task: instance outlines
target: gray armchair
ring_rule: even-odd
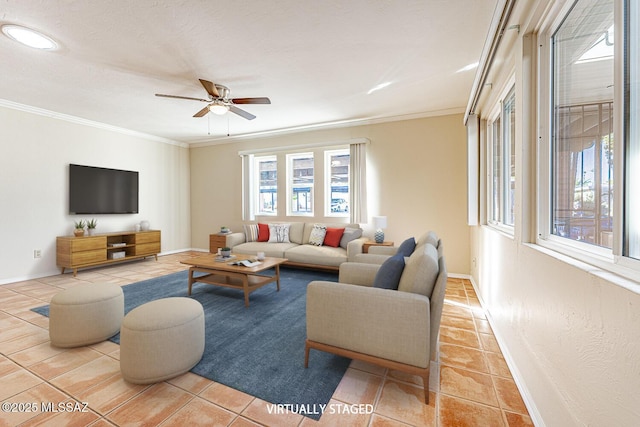
[[[381,265],[353,262],[343,263],[340,268],[340,283],[320,281],[310,282],[307,292],[307,338],[305,348],[305,367],[308,366],[311,348],[379,365],[387,368],[421,376],[424,382],[425,404],[429,402],[429,376],[430,360],[434,360],[447,280],[447,274],[444,258],[432,244],[417,245],[412,255],[408,258],[401,275],[397,290],[372,287]]]

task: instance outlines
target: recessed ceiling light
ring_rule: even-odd
[[[370,94],[374,92],[382,89],[392,84],[391,80],[380,84],[374,87],[367,92],[367,94]]]
[[[53,50],[57,48],[57,43],[50,38],[34,30],[24,27],[16,25],[2,25],[2,32],[10,38],[27,46],[44,50]]]

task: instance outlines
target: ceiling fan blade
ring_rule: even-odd
[[[252,120],[256,118],[257,117],[233,105],[229,105],[229,110],[234,113],[243,117],[248,120]]]
[[[237,98],[231,99],[232,102],[236,104],[271,104],[270,99],[266,97],[256,97],[252,98]]]
[[[219,98],[221,96],[220,95],[215,86],[212,82],[206,80],[200,79],[199,80],[200,82],[207,92],[209,94],[215,98]]]
[[[172,95],[160,94],[154,94],[159,97],[175,98],[180,99],[195,100],[205,102],[210,102],[210,100],[205,100],[205,99],[189,97]]]
[[[209,105],[208,105],[195,114],[193,117],[202,117],[206,115],[210,111],[209,109]]]

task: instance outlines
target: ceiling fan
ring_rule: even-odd
[[[225,86],[213,83],[206,80],[198,79],[208,94],[209,99],[197,98],[173,95],[157,94],[155,96],[182,99],[195,100],[208,103],[208,105],[196,113],[193,117],[202,117],[211,111],[215,114],[222,115],[229,111],[249,120],[254,120],[256,116],[237,107],[238,104],[271,104],[269,98],[265,97],[243,98],[229,98],[230,90]]]

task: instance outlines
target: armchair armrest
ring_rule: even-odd
[[[390,246],[370,246],[368,250],[368,254],[384,255],[388,256],[392,256],[396,254],[398,249],[398,247]]]
[[[245,242],[245,233],[236,232],[230,234],[226,236],[226,246],[230,248],[234,248],[233,247]]]
[[[309,284],[307,290],[307,339],[317,342],[422,368],[428,368],[430,357],[430,308],[429,299],[422,295],[391,290],[350,285],[332,282],[314,281]]]
[[[379,264],[375,264],[352,262],[345,262],[340,265],[339,272],[339,282],[341,283],[365,286],[371,287],[380,265]]]
[[[354,262],[361,263],[376,264],[380,265],[390,257],[389,255],[376,254],[368,253],[364,253],[362,254],[357,254],[355,257]]]
[[[368,239],[360,237],[362,238],[355,239],[351,241],[347,244],[347,261],[353,261],[355,256],[358,254],[362,254],[363,245]]]

